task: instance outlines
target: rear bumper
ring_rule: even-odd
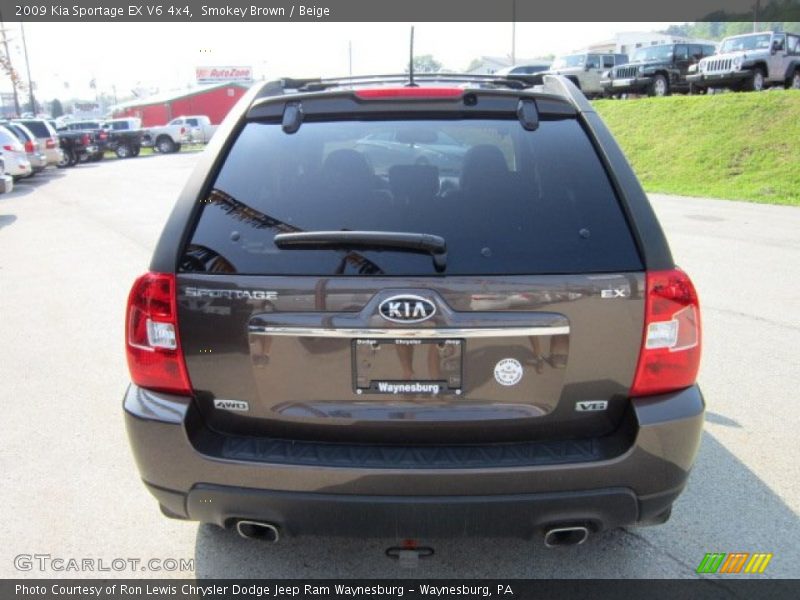
[[[38,172],[44,170],[48,166],[47,157],[43,154],[28,154],[28,159],[30,163],[31,167],[34,172]]]
[[[733,71],[729,72],[704,74],[706,73],[700,73],[687,76],[686,79],[692,86],[700,88],[714,87],[718,87],[722,88],[739,85],[752,74],[748,71]]]
[[[587,523],[596,530],[656,521],[681,493],[698,449],[702,431],[704,402],[697,386],[672,394],[632,400],[636,432],[629,446],[610,458],[563,460],[548,464],[536,461],[505,466],[493,464],[437,468],[422,459],[417,466],[405,462],[375,467],[354,458],[336,462],[337,448],[326,454],[332,461],[269,459],[273,454],[238,459],[212,452],[217,443],[203,444],[202,424],[189,398],[152,393],[131,385],[124,400],[125,416],[129,438],[141,475],[151,493],[174,516],[226,526],[240,518],[273,522],[288,534],[440,536],[445,535],[499,535],[530,536],[547,525],[566,522]]]
[[[53,148],[45,150],[46,159],[48,166],[56,166],[62,162],[63,158],[63,151],[59,148]]]

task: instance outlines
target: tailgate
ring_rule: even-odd
[[[546,276],[506,277],[494,282],[464,278],[449,279],[446,285],[432,286],[430,281],[348,280],[265,277],[214,277],[184,274],[179,277],[179,323],[187,364],[199,407],[212,428],[233,433],[330,440],[452,442],[553,439],[599,435],[613,431],[623,414],[638,354],[643,314],[642,275]],[[411,324],[387,319],[395,308],[394,318],[422,310],[432,316]]]

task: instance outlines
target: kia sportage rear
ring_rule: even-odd
[[[547,76],[544,86],[530,87],[523,80],[431,75],[414,88],[399,79],[283,81],[257,86],[235,107],[196,166],[163,231],[148,272],[133,283],[127,312],[126,345],[132,381],[124,400],[127,429],[141,476],[166,515],[238,528],[243,535],[383,535],[412,538],[446,535],[546,535],[549,544],[583,541],[588,533],[616,527],[664,522],[685,484],[699,445],[705,403],[695,382],[700,358],[700,321],[697,297],[689,277],[676,267],[650,204],[614,140],[582,94],[563,78]]]

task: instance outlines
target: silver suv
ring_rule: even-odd
[[[618,65],[624,64],[628,62],[627,54],[581,52],[573,54],[556,57],[548,71],[541,73],[541,75],[562,75],[573,83],[589,98],[603,95],[603,89],[600,84],[601,77],[604,73]]]
[[[769,32],[763,32],[733,36],[724,39],[717,54],[700,60],[696,73],[687,77],[693,88],[703,90],[710,88],[726,88],[738,91],[743,90],[760,91],[772,85],[784,85],[789,88],[800,89],[800,35],[792,33]]]

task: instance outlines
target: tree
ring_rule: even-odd
[[[442,67],[442,63],[434,59],[432,55],[428,54],[425,55],[415,56],[413,62],[415,73],[435,73],[441,71]],[[408,67],[406,67],[404,72],[409,72]]]
[[[59,99],[53,99],[51,106],[51,114],[53,118],[57,118],[64,115],[64,110],[62,104]]]
[[[471,61],[466,70],[469,72],[480,67],[483,63],[482,59],[478,58],[476,58]]]
[[[692,35],[691,30],[691,26],[689,23],[685,23],[681,25],[671,25],[666,29],[659,32],[669,35],[675,36],[688,37]]]

